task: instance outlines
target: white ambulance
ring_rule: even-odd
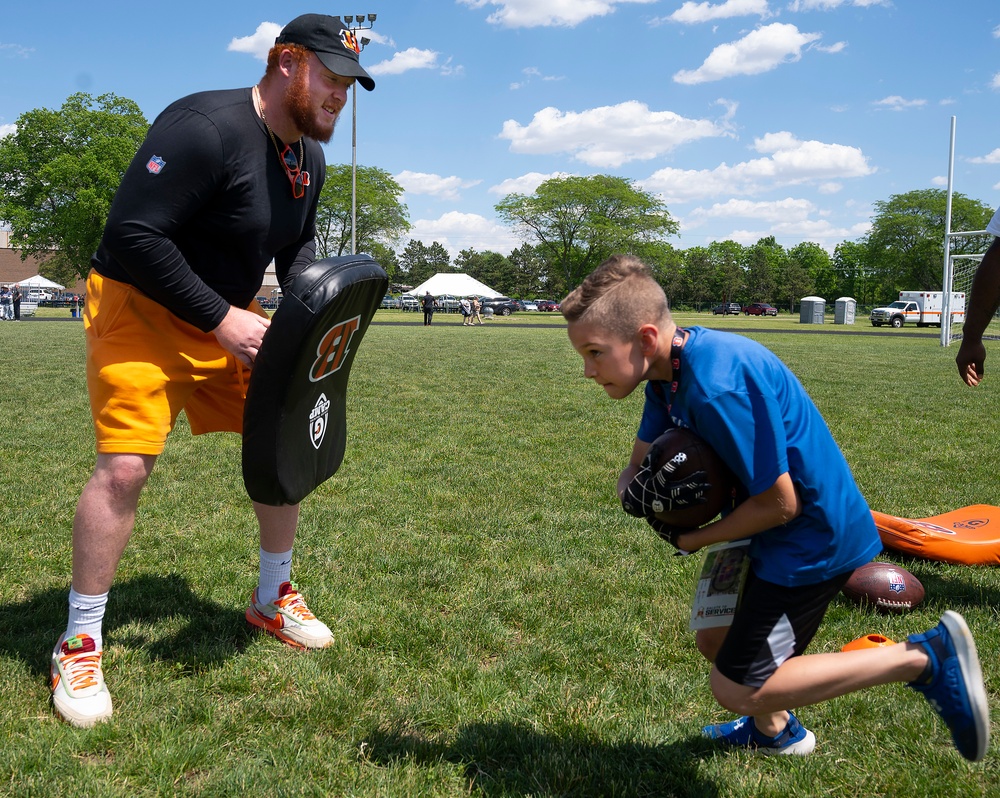
[[[900,329],[906,322],[915,323],[918,327],[933,326],[941,327],[941,318],[943,310],[944,293],[939,291],[900,291],[898,300],[887,306],[873,309],[870,315],[871,326],[879,327],[885,324]],[[964,322],[966,293],[952,292],[950,299],[950,312],[953,324]]]

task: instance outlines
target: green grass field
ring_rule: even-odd
[[[953,750],[947,730],[917,694],[894,685],[804,708],[797,714],[819,739],[812,757],[769,759],[718,750],[698,736],[701,725],[730,717],[716,706],[686,618],[700,557],[678,558],[640,521],[624,516],[614,495],[614,482],[630,451],[642,401],[638,394],[616,404],[585,379],[557,314],[520,314],[471,330],[442,313],[425,329],[416,314],[380,310],[355,360],[349,396],[349,440],[344,466],[304,502],[294,573],[314,609],[335,631],[335,646],[303,655],[248,631],[242,615],[256,578],[257,533],[240,477],[240,440],[231,434],[191,438],[183,416],[143,495],[135,534],[120,567],[105,621],[105,672],[116,706],[112,722],[81,731],[57,721],[48,702],[48,658],[65,621],[74,507],[95,458],[83,370],[83,328],[79,321],[0,324],[6,371],[0,386],[0,564],[0,740],[0,794],[18,796],[280,795],[407,796],[992,796],[1000,793],[1000,760],[995,743],[983,764],[969,765]],[[996,467],[998,391],[993,374],[974,392],[959,382],[951,351],[937,346],[938,330],[874,330],[861,318],[855,326],[802,325],[787,315],[766,319],[691,314],[678,320],[742,331],[774,350],[800,378],[824,413],[873,509],[916,518],[975,503],[1000,504]],[[861,634],[878,632],[896,640],[933,625],[946,607],[962,611],[976,635],[995,714],[1000,673],[1000,572],[890,557],[922,579],[928,600],[909,616],[880,616],[836,600],[811,650],[832,651]],[[990,365],[1000,370],[1000,349],[992,345]]]

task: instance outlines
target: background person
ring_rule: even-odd
[[[644,409],[631,456],[617,483],[624,510],[645,518],[667,542],[688,553],[715,543],[749,539],[750,568],[731,626],[698,630],[697,648],[713,665],[710,676],[712,692],[722,707],[742,715],[738,720],[703,727],[704,735],[735,747],[776,754],[810,754],[816,740],[789,709],[826,700],[877,685],[903,681],[922,694],[948,725],[960,754],[975,762],[985,757],[989,736],[989,708],[974,642],[962,617],[948,610],[937,627],[894,646],[803,656],[830,603],[856,568],[882,550],[871,513],[821,415],[791,371],[771,351],[743,336],[697,327],[682,331],[672,321],[664,292],[640,259],[613,255],[560,304],[571,343],[584,360],[584,377],[594,379],[614,399],[624,399],[646,381]],[[687,427],[706,441],[728,465],[744,488],[743,501],[719,520],[694,530],[671,528],[656,518],[655,513],[696,503],[702,484],[673,481],[668,466],[657,472],[650,443],[671,426]]]
[[[437,305],[436,299],[428,290],[422,300],[422,306],[424,317],[424,326],[431,326],[434,311]]]
[[[13,318],[16,321],[20,321],[20,310],[22,299],[22,293],[19,284],[15,284],[12,289],[12,296]]]
[[[994,240],[981,261],[973,280],[963,328],[963,336],[956,359],[958,370],[961,377],[971,388],[977,386],[983,378],[986,353],[982,337],[1000,306],[1000,209],[998,209],[987,227],[987,232],[994,234]]]
[[[321,143],[329,140],[354,80],[370,91],[375,84],[359,63],[355,37],[338,17],[309,14],[298,17],[284,28],[269,53],[265,76],[252,88],[197,93],[171,104],[154,122],[119,187],[88,279],[84,312],[88,386],[97,442],[97,465],[80,498],[73,523],[73,575],[67,626],[52,654],[51,683],[55,711],[73,725],[88,726],[113,714],[101,667],[103,616],[116,569],[134,526],[139,496],[182,407],[195,434],[217,431],[241,432],[246,383],[270,320],[254,299],[271,258],[284,287],[315,258],[315,211],[326,171]],[[299,648],[324,647],[332,641],[329,629],[313,615],[290,576],[299,507],[253,504],[260,531],[260,577],[245,614],[248,622]]]
[[[470,320],[470,326],[472,326],[477,319],[479,324],[479,326],[483,325],[483,320],[481,314],[482,305],[478,297],[474,296],[470,298],[471,313]]]

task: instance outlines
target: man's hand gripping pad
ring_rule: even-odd
[[[251,373],[245,403],[242,459],[244,483],[251,500],[273,506],[297,503],[338,470],[346,449],[346,394],[351,365],[370,322],[388,287],[388,277],[381,267],[366,254],[324,259],[307,266],[297,277],[274,314]]]

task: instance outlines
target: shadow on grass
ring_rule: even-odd
[[[361,747],[366,760],[381,767],[390,767],[407,761],[429,765],[446,762],[462,766],[469,781],[469,792],[489,796],[529,795],[534,796],[675,796],[689,798],[716,798],[719,794],[717,786],[699,773],[699,761],[717,750],[711,742],[698,737],[679,742],[661,745],[634,742],[606,743],[596,739],[542,733],[529,726],[505,722],[472,724],[461,727],[445,742],[424,738],[411,731],[375,730],[363,741]]]
[[[242,609],[233,609],[198,597],[185,579],[175,574],[143,576],[115,583],[110,593],[103,631],[106,644],[115,643],[134,648],[145,647],[151,659],[177,664],[186,669],[198,670],[220,664],[245,649],[251,640]],[[33,672],[47,679],[52,648],[66,625],[68,588],[43,591],[20,603],[0,604],[0,652],[16,657],[27,664]],[[183,626],[173,636],[146,637],[138,630],[149,624],[178,619],[183,620]]]

